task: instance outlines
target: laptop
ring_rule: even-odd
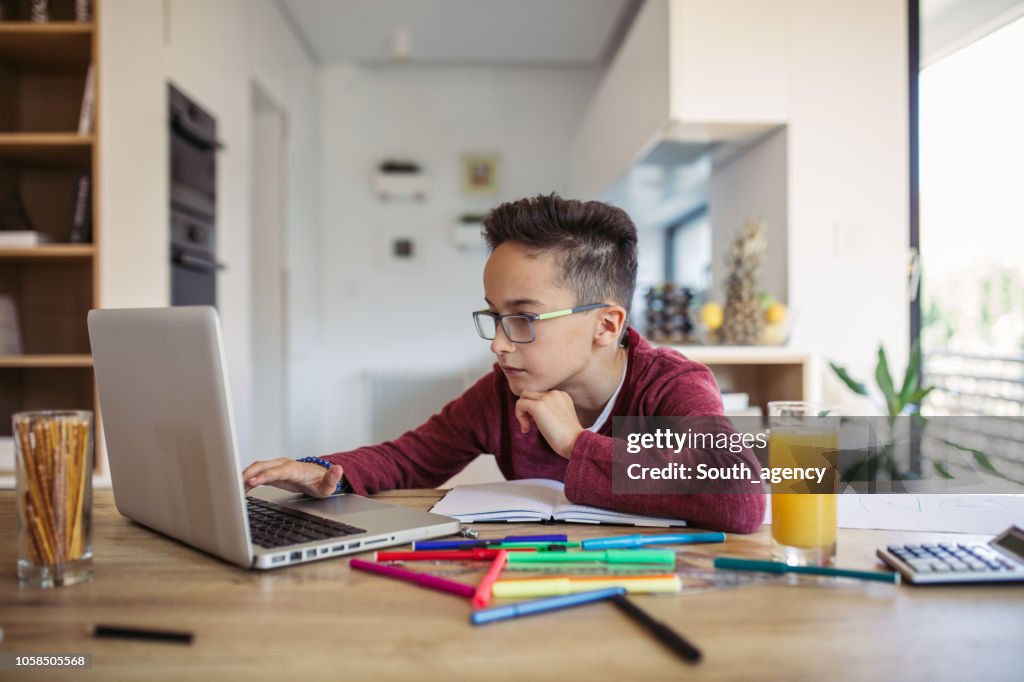
[[[247,568],[268,569],[454,534],[461,529],[456,519],[349,494],[314,499],[264,485],[245,494],[230,405],[218,314],[211,306],[146,309],[107,309],[89,311],[88,325],[114,497],[118,511],[131,520],[229,562]]]

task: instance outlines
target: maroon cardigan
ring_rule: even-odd
[[[764,494],[613,494],[612,489],[612,418],[596,433],[587,431],[580,434],[568,461],[552,450],[536,427],[523,435],[513,414],[517,397],[511,392],[502,371],[495,365],[492,371],[422,425],[392,441],[324,457],[343,466],[346,479],[356,493],[366,495],[389,489],[436,487],[468,465],[480,453],[494,453],[498,467],[507,479],[544,478],[565,481],[565,494],[572,502],[640,514],[680,518],[702,527],[745,534],[756,530],[764,520],[765,502]],[[653,347],[631,327],[627,336],[628,360],[626,377],[612,412],[612,416],[721,416],[722,404],[716,381],[708,368],[670,349]],[[694,455],[710,466],[734,464],[735,459],[725,463],[713,452],[694,451]],[[760,467],[749,449],[741,457],[754,472]]]

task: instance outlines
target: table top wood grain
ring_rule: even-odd
[[[117,513],[110,491],[94,492],[94,576],[89,583],[52,590],[22,589],[17,586],[14,492],[0,491],[0,653],[92,653],[94,680],[312,679],[393,680],[693,680],[1018,680],[1024,667],[1024,585],[901,587],[824,579],[788,585],[784,580],[726,590],[634,597],[645,610],[676,628],[704,652],[704,660],[694,667],[678,660],[610,604],[600,604],[482,626],[469,625],[469,601],[348,569],[347,559],[333,559],[266,572],[244,571],[135,524]],[[838,566],[879,570],[874,550],[889,543],[988,539],[975,536],[840,529]],[[572,539],[656,530],[586,525],[476,524],[482,538],[541,532],[566,532]],[[196,641],[188,646],[91,638],[96,623],[192,631]],[[749,536],[730,535],[725,544],[687,547],[694,554],[769,557],[768,526]],[[428,509],[442,494],[435,490],[408,490],[378,495],[387,502]],[[0,679],[83,680],[82,670],[0,671]]]

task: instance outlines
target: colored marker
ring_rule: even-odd
[[[625,593],[625,588],[615,587],[576,594],[546,598],[477,611],[470,615],[470,622],[477,625],[518,617],[532,615],[554,610],[587,604],[606,599]]]
[[[520,548],[507,550],[497,549],[449,550],[412,552],[402,551],[390,552],[386,551],[376,552],[375,560],[380,562],[387,561],[443,561],[447,560],[464,561],[492,561],[501,551],[526,552],[537,551],[532,548]]]
[[[713,543],[720,543],[725,541],[725,534],[720,532],[700,532],[702,533],[668,534],[615,536],[609,537],[586,539],[582,541],[582,548],[586,550],[595,549],[624,548],[634,548],[649,545]]]
[[[482,579],[477,588],[473,596],[472,603],[474,608],[481,608],[485,606],[490,602],[492,595],[492,588],[507,563],[508,550],[499,550],[487,572]]]
[[[672,593],[681,591],[682,585],[680,578],[674,574],[662,574],[660,575],[569,577],[507,580],[495,582],[492,589],[494,598],[514,598],[537,597],[574,594],[591,590],[622,586],[629,593]]]
[[[494,545],[511,542],[540,543],[550,543],[567,542],[568,538],[563,534],[508,536],[504,538],[488,539],[477,539],[446,541],[431,541],[413,542],[413,551],[428,550],[442,550],[484,548],[493,547]]]
[[[715,557],[713,566],[720,568],[776,573],[796,573],[838,577],[843,577],[896,584],[900,584],[900,574],[896,572],[863,571],[815,566],[793,566],[779,562],[728,557]]]
[[[701,652],[666,624],[656,620],[629,600],[625,595],[615,595],[611,600],[615,605],[652,634],[675,653],[686,661],[696,663],[701,659]]]
[[[536,552],[532,553],[518,552],[509,555],[509,564],[534,563],[565,563],[598,562],[617,564],[637,564],[642,563],[675,564],[676,557],[674,552],[666,550],[613,550],[598,551],[554,552]]]
[[[472,597],[476,591],[473,586],[468,585],[436,576],[415,572],[404,568],[376,563],[353,558],[349,563],[351,568],[413,583],[419,586],[465,597]]]

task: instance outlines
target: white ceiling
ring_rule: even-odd
[[[620,24],[632,20],[638,0],[278,0],[319,60],[325,63],[350,62],[365,64],[393,63],[396,30],[409,32],[409,63],[439,65],[491,65],[500,64],[590,66],[603,63],[619,39]]]

